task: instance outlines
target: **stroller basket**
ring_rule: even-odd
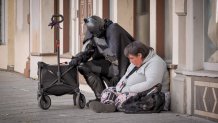
[[[76,89],[77,91],[79,90],[79,86],[77,72],[76,68],[69,68],[68,65],[62,65],[60,66],[60,70],[62,74],[61,75],[61,79],[60,83],[58,82],[57,69],[57,65],[49,65],[43,62],[39,62],[38,64],[40,85],[40,89],[43,89],[44,92],[48,94],[59,96],[66,94],[71,94],[75,93]]]
[[[51,105],[50,97],[47,95],[51,95],[60,96],[66,94],[73,94],[74,98],[74,105],[78,104],[79,109],[80,108],[84,108],[85,106],[85,99],[84,95],[80,93],[79,86],[78,78],[77,69],[76,67],[69,67],[69,65],[60,65],[60,83],[58,80],[57,69],[58,71],[57,65],[50,65],[43,62],[38,62],[38,75],[39,79],[38,90],[38,96],[37,98],[39,102],[39,106],[43,109],[47,109],[51,106],[48,105]]]

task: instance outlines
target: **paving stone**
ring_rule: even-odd
[[[96,113],[88,109],[89,108],[79,109],[73,105],[72,95],[65,95],[57,97],[55,96],[50,96],[52,101],[51,107],[47,110],[43,110],[38,107],[38,103],[36,98],[37,86],[38,81],[26,78],[22,75],[17,73],[10,72],[0,71],[0,123],[215,123],[209,120],[192,116],[167,112],[148,114],[126,114],[121,112],[107,113]],[[80,88],[85,96],[87,101],[94,98],[94,93],[88,93],[85,88]]]

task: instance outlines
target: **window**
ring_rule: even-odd
[[[5,36],[5,18],[4,20],[5,16],[5,5],[4,7],[5,0],[0,0],[0,45],[5,44],[5,38],[4,40]]]
[[[204,0],[204,68],[207,70],[218,70],[218,4],[217,0]]]

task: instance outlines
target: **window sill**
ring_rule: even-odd
[[[33,52],[32,51],[31,56],[56,56],[58,54],[54,53],[37,53]]]
[[[60,55],[60,59],[61,58],[71,59],[72,57],[72,55],[69,51],[68,53],[63,53],[65,54]]]
[[[55,53],[37,53],[33,52],[32,51],[31,56],[57,56],[57,54]],[[68,52],[69,53],[65,53],[61,55],[60,54],[60,58],[72,59],[70,58],[72,58],[72,54]]]
[[[191,76],[207,77],[218,78],[218,71],[204,70],[194,71],[190,71],[178,69],[175,71],[177,74],[181,74]]]

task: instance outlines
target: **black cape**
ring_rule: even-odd
[[[117,23],[113,23],[107,26],[106,31],[104,35],[104,36],[108,45],[111,50],[116,52],[116,54],[118,61],[119,67],[118,65],[119,73],[119,77],[121,78],[125,73],[129,65],[130,64],[128,59],[124,54],[124,50],[127,45],[135,40],[131,35],[118,24]],[[93,36],[88,30],[84,39],[84,43],[88,40],[92,38]]]

